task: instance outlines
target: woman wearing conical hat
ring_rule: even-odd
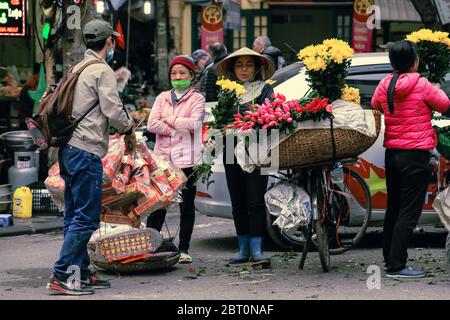
[[[224,147],[224,159],[226,178],[232,204],[233,218],[239,242],[239,253],[230,259],[230,263],[234,264],[250,262],[254,264],[270,265],[271,261],[263,255],[263,235],[265,228],[266,211],[264,197],[267,188],[268,176],[261,174],[259,168],[250,173],[243,171],[235,157],[233,163],[227,163],[226,151],[235,149]],[[242,103],[234,113],[242,113],[249,109],[251,104],[262,104],[266,98],[271,98],[273,94],[273,88],[264,81],[272,76],[276,69],[271,60],[248,48],[243,48],[225,58],[218,66],[216,72],[219,78],[223,77],[240,83],[246,88],[246,93],[241,96]]]

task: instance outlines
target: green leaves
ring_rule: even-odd
[[[214,115],[214,120],[211,124],[211,128],[217,129],[221,129],[227,125],[234,120],[234,114],[238,108],[240,99],[239,98],[234,91],[225,90],[221,90],[218,95],[218,102],[216,106],[211,110],[213,117]]]
[[[445,75],[449,72],[450,58],[450,51],[446,44],[428,41],[420,41],[417,45],[420,59],[419,72],[431,82],[434,83],[439,83],[444,81]]]
[[[194,184],[197,185],[199,181],[202,181],[202,183],[206,184],[208,189],[210,185],[214,183],[214,180],[210,180],[212,173],[212,164],[206,163],[201,163],[193,168],[194,173],[195,177]]]
[[[342,94],[342,90],[345,85],[345,79],[348,75],[347,68],[351,65],[351,60],[349,59],[340,64],[333,62],[329,64],[326,70],[322,71],[313,71],[307,70],[306,73],[308,76],[307,82],[310,83],[312,89],[321,97],[325,97],[329,98],[331,102],[335,101],[341,98]]]

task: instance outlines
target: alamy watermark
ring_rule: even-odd
[[[371,30],[376,29],[381,29],[381,10],[380,6],[376,5],[372,5],[367,9],[367,13],[370,14],[370,15],[367,21],[367,28]]]
[[[66,12],[68,16],[67,23],[67,28],[70,30],[81,30],[81,9],[79,6],[75,5],[70,5],[69,7],[68,5]]]
[[[370,291],[375,289],[380,290],[381,288],[381,268],[377,265],[370,265],[367,269],[366,273],[371,275],[368,278],[366,282],[367,287]]]
[[[67,282],[67,284],[73,289],[80,289],[81,285],[81,274],[80,267],[76,265],[72,265],[67,268],[67,273],[72,274],[68,277]]]

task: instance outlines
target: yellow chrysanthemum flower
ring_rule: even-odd
[[[428,41],[437,43],[441,43],[445,45],[450,48],[450,44],[449,33],[447,32],[443,32],[439,31],[433,32],[432,30],[428,29],[422,29],[420,30],[412,33],[407,36],[406,39],[411,41],[415,43],[418,43],[422,41]]]
[[[406,39],[415,43],[417,43],[423,41],[438,42],[442,42],[442,44],[445,39],[447,39],[449,34],[446,32],[433,32],[432,30],[428,29],[422,29],[420,30],[412,33],[407,36]]]
[[[445,40],[446,39],[448,39],[449,33],[447,32],[442,32],[438,31],[434,33],[436,38],[437,38],[439,42],[441,42]]]
[[[246,92],[245,88],[241,85],[237,83],[237,82],[222,78],[222,79],[217,80],[216,84],[222,89],[220,90],[225,90],[232,91],[236,92],[237,95],[241,95],[245,93]]]
[[[448,47],[449,47],[450,50],[450,38],[445,38],[447,39],[444,39],[443,38],[442,43]]]
[[[332,62],[340,64],[354,55],[354,51],[347,42],[337,39],[328,39],[323,41],[323,43],[318,45],[311,45],[305,48],[299,52],[298,56],[303,62],[309,70],[320,71],[325,70],[328,65]]]
[[[352,103],[360,104],[361,100],[360,95],[360,90],[356,88],[350,87],[346,85],[343,90],[342,93],[343,93],[341,99],[348,102],[354,102]]]

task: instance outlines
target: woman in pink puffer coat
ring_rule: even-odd
[[[436,134],[431,123],[433,110],[443,113],[448,111],[450,102],[446,94],[417,73],[419,61],[416,45],[409,41],[403,40],[393,44],[389,54],[394,73],[389,75],[380,82],[372,99],[372,104],[375,109],[384,112],[385,129],[384,144],[386,149],[385,158],[385,164],[387,191],[388,200],[383,233],[383,253],[386,266],[386,276],[393,278],[415,278],[424,277],[425,273],[407,267],[407,249],[421,213],[431,175],[431,168],[429,163],[430,153],[437,145]]]
[[[195,221],[195,210],[194,201],[196,193],[195,178],[192,168],[202,160],[202,151],[201,130],[205,113],[205,98],[191,86],[194,78],[194,62],[189,56],[177,56],[171,62],[169,68],[169,75],[173,89],[160,94],[155,101],[148,119],[147,130],[156,134],[156,142],[154,151],[183,170],[188,179],[185,187],[182,191],[182,197],[183,201],[180,205],[180,229],[179,244],[180,256],[179,263],[191,263],[192,259],[188,252]],[[147,227],[154,228],[160,232],[165,220],[166,210],[162,209],[151,214],[147,221]]]

